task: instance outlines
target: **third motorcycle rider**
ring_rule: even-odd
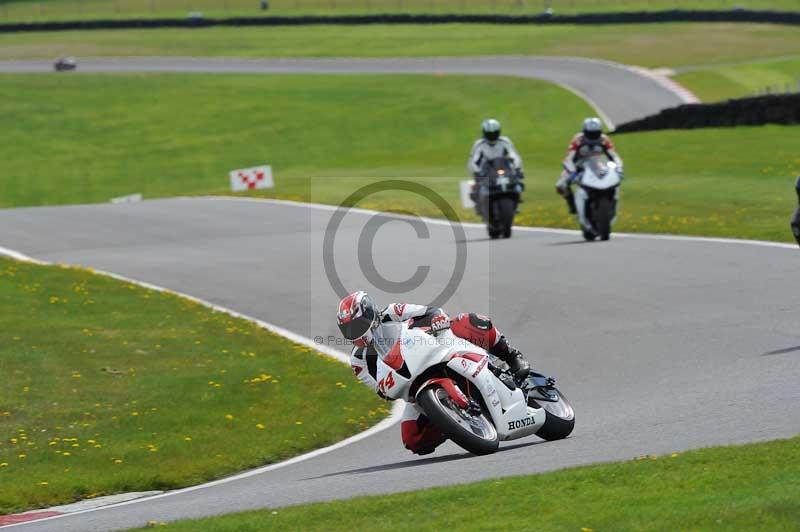
[[[623,177],[623,160],[616,151],[610,138],[602,132],[602,123],[598,117],[584,119],[582,131],[574,136],[570,142],[566,156],[563,161],[563,171],[556,184],[556,191],[566,199],[570,214],[576,214],[575,200],[571,187],[572,181],[580,174],[584,161],[592,157],[603,155],[616,164],[618,176]]]

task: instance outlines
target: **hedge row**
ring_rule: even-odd
[[[619,133],[641,131],[671,129],[691,129],[709,127],[731,127],[770,124],[800,124],[800,94],[782,94],[780,95],[768,95],[729,100],[725,102],[702,104],[686,104],[664,110],[654,115],[618,125],[615,131]]]
[[[540,14],[536,15],[447,14],[440,15],[426,14],[387,14],[320,16],[280,16],[212,19],[204,18],[104,20],[20,23],[0,24],[0,32],[19,32],[108,29],[228,26],[272,26],[332,24],[338,25],[385,24],[435,24],[458,23],[523,24],[626,24],[676,22],[739,22],[800,25],[800,12],[736,10],[683,10],[557,15]]]

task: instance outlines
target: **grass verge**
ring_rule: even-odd
[[[423,25],[315,26],[312,31],[302,27],[281,27],[127,30],[0,34],[0,59],[39,58],[51,59],[59,55],[92,56],[165,56],[324,57],[343,56],[360,57],[415,56],[534,55],[577,56],[598,58],[651,67],[672,67],[742,61],[800,54],[800,40],[797,36],[797,27],[762,24],[713,24],[672,23],[666,24],[578,26],[474,25],[469,24]]]
[[[141,192],[147,197],[227,192],[228,170],[269,162],[275,167],[277,185],[268,196],[336,204],[354,189],[381,177],[408,177],[432,187],[457,206],[457,182],[466,177],[465,160],[481,119],[497,115],[525,158],[528,188],[518,223],[551,227],[576,226],[553,189],[566,143],[591,108],[572,94],[552,85],[531,80],[451,76],[273,76],[155,75],[1,76],[0,122],[11,141],[0,146],[2,206],[101,202],[115,196]],[[623,186],[623,201],[616,230],[675,233],[791,241],[787,220],[796,204],[791,177],[800,173],[800,159],[794,147],[800,142],[800,127],[763,127],[652,132],[616,136],[629,176]],[[416,197],[383,194],[370,198],[367,207],[435,215],[439,212]],[[458,210],[463,219],[476,220],[469,211]],[[58,167],[58,178],[47,177]]]
[[[375,423],[386,414],[385,403],[364,387],[353,385],[349,367],[252,325],[179,297],[147,290],[81,269],[33,265],[0,258],[0,364],[3,380],[0,389],[0,514],[119,492],[177,488],[202,482],[251,467],[274,462],[338,441]]]
[[[709,102],[754,95],[767,92],[800,92],[800,56],[786,57],[708,67],[688,68],[673,79],[690,88],[701,100]]]
[[[451,487],[283,508],[277,511],[264,510],[167,524],[165,529],[178,531],[235,532],[266,530],[414,530],[507,530],[511,528],[527,530],[572,531],[614,530],[619,531],[673,530],[796,530],[800,517],[800,492],[796,488],[800,480],[800,438],[748,445],[711,448],[657,457],[650,456],[631,461],[575,468],[537,475],[507,478]]]

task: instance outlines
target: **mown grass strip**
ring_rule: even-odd
[[[144,56],[349,57],[523,55],[546,55],[591,57],[650,67],[672,67],[719,63],[800,54],[800,42],[797,27],[766,24],[717,24],[671,23],[667,24],[578,26],[520,26],[453,24],[430,26],[425,25],[315,26],[312,31],[302,27],[173,29],[97,31],[72,31],[25,34],[0,34],[0,58],[10,59],[29,58],[52,59],[60,55],[89,56]]]
[[[375,423],[388,413],[384,403],[366,388],[354,385],[349,367],[302,346],[294,344],[247,321],[213,311],[187,299],[142,288],[81,269],[33,265],[0,258],[0,514],[119,492],[175,488],[194,484],[267,463],[271,463],[339,441]]]
[[[800,519],[800,460],[800,438],[748,445],[711,448],[662,456],[647,456],[631,461],[575,468],[537,475],[507,478],[458,486],[252,512],[166,524],[165,531],[241,532],[267,530],[345,531],[350,530],[540,530],[557,531],[744,530],[796,530]]]

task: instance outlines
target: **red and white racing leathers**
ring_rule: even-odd
[[[556,188],[562,195],[566,195],[569,184],[568,181],[569,177],[582,168],[583,161],[589,158],[605,154],[607,158],[615,163],[618,167],[622,167],[623,163],[622,159],[616,151],[611,140],[607,135],[603,134],[599,140],[594,142],[587,140],[584,136],[582,132],[573,137],[569,145],[567,153],[562,163],[564,169],[556,184]]]
[[[437,329],[447,328],[440,322],[449,320],[449,327],[455,335],[489,351],[497,345],[503,337],[489,318],[476,314],[460,314],[451,320],[441,309],[414,304],[394,303],[385,308],[382,313],[381,323],[414,320],[414,325],[429,326],[432,319],[439,322]],[[446,440],[440,431],[430,423],[428,419],[415,404],[407,403],[401,419],[401,435],[404,446],[412,452],[422,455],[431,453],[435,448]],[[378,353],[373,346],[353,348],[350,359],[351,365],[355,374],[361,382],[367,385],[380,394],[376,378]]]

